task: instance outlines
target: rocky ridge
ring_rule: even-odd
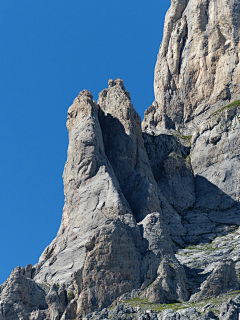
[[[100,92],[98,102],[94,101],[90,91],[82,90],[68,111],[67,127],[69,134],[68,158],[63,172],[65,202],[61,224],[57,236],[44,251],[36,265],[15,268],[5,283],[0,286],[0,320],[40,320],[103,319],[107,318],[120,319],[238,319],[239,307],[239,264],[240,164],[239,120],[240,115],[239,86],[238,35],[239,7],[236,1],[229,1],[226,7],[221,0],[173,0],[165,21],[164,34],[155,70],[155,103],[146,111],[141,129],[141,121],[131,102],[131,98],[121,79],[109,80],[107,89]],[[232,294],[230,301],[223,297]]]

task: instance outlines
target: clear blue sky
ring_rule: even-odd
[[[1,255],[0,274],[0,283],[4,282],[13,268],[19,265],[23,267],[29,263],[35,264],[44,249],[56,235],[60,224],[64,201],[62,175],[67,153],[68,140],[66,126],[67,110],[76,96],[84,88],[90,90],[97,101],[99,91],[107,87],[108,78],[123,78],[126,88],[130,93],[134,107],[142,117],[144,112],[154,99],[153,90],[153,73],[162,34],[165,13],[170,5],[170,0],[123,0],[119,1],[107,0],[0,0],[0,75],[1,79],[0,94],[0,153],[0,196],[1,200],[0,231],[0,251]]]

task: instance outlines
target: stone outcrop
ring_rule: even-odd
[[[219,295],[223,293],[225,293],[231,290],[234,291],[239,289],[239,285],[233,260],[229,259],[222,262],[218,265],[216,269],[212,271],[212,272],[203,283],[202,283],[200,292],[196,294],[192,297],[192,300],[197,301],[213,297],[217,297]]]
[[[238,299],[233,299],[235,300],[230,299],[229,301],[224,303],[221,307],[220,310],[220,314],[219,318],[223,320],[238,320],[239,318],[239,306]]]
[[[160,206],[164,216],[164,220],[168,225],[171,238],[179,245],[183,245],[186,231],[182,223],[181,215],[183,211],[195,203],[195,183],[189,155],[190,151],[190,147],[179,141],[177,137],[170,134],[152,135],[145,133],[143,135],[145,145],[154,177],[160,190]]]
[[[109,88],[100,92],[98,103],[102,112],[100,119],[103,135],[104,145],[106,154],[113,168],[125,197],[128,202],[137,221],[141,221],[148,213],[160,211],[159,198],[157,185],[154,179],[147,154],[145,148],[141,128],[141,121],[140,117],[134,109],[131,102],[129,92],[126,91],[122,80],[118,79],[115,82],[109,79]]]
[[[178,129],[186,125],[192,128],[196,126],[212,112],[232,101],[239,99],[240,91],[239,79],[240,75],[239,52],[239,20],[240,6],[237,0],[227,2],[220,0],[174,0],[166,15],[164,29],[164,34],[155,69],[154,88],[156,101],[145,113],[143,125],[144,130]]]
[[[154,85],[155,100],[145,114],[141,130],[141,119],[133,107],[130,96],[121,79],[109,80],[107,89],[100,92],[98,102],[94,101],[90,91],[82,90],[68,111],[67,127],[69,135],[68,155],[63,174],[65,201],[61,224],[56,237],[44,251],[36,265],[15,268],[7,280],[0,288],[0,320],[58,320],[89,319],[160,319],[165,320],[206,319],[236,319],[240,310],[239,296],[220,303],[213,310],[211,303],[197,308],[191,306],[191,300],[196,302],[239,290],[240,260],[239,230],[240,222],[240,138],[240,104],[239,17],[240,5],[236,0],[230,0],[226,3],[221,0],[173,0],[166,16],[163,39],[156,64]],[[179,309],[165,310],[157,312],[121,303],[127,300],[153,304],[183,303]]]
[[[129,94],[125,89],[122,80],[109,80],[109,88],[100,92],[98,104],[93,100],[90,92],[85,90],[81,92],[69,109],[67,125],[69,136],[68,157],[63,174],[65,198],[62,222],[56,238],[44,251],[38,263],[31,271],[32,278],[39,284],[50,283],[52,287],[46,296],[49,318],[54,319],[71,319],[109,306],[130,297],[142,294],[151,300],[163,303],[178,300],[184,301],[188,299],[187,281],[184,269],[175,257],[169,231],[164,218],[161,202],[164,198],[165,205],[169,206],[154,177],[141,130],[140,118],[132,106]],[[66,299],[68,286],[72,287],[72,300]],[[66,287],[63,295],[57,290],[56,283]]]
[[[130,233],[127,229],[127,226],[119,220],[111,221],[107,220],[105,226],[98,230],[86,245],[87,252],[84,265],[82,272],[82,290],[80,293],[78,300],[78,314],[83,314],[91,312],[95,310],[100,310],[110,305],[116,298],[129,291],[130,291],[140,283],[140,261]]]
[[[163,320],[228,320],[238,320],[240,308],[239,307],[239,295],[235,299],[230,299],[219,306],[220,312],[214,312],[211,310],[206,310],[214,305],[208,303],[205,307],[198,310],[195,307],[181,308],[177,310],[167,309],[162,311],[158,311],[149,309],[147,310],[138,306],[133,306],[127,303],[118,305],[114,308],[110,309],[104,309],[100,312],[95,312],[88,315],[84,320],[88,319],[95,320],[105,319],[110,318],[114,320],[120,320],[125,319],[130,320],[134,319]]]
[[[122,193],[117,180],[110,164],[105,154],[101,130],[98,118],[98,106],[92,99],[90,91],[82,91],[74,101],[73,105],[69,108],[67,126],[69,133],[69,139],[68,156],[63,175],[64,182],[65,202],[61,225],[57,236],[49,246],[45,250],[40,258],[39,264],[36,268],[35,280],[39,282],[70,282],[74,272],[82,268],[85,256],[85,244],[97,228],[104,224],[106,220],[131,211]]]
[[[39,319],[45,319],[48,313],[47,311],[48,307],[45,297],[45,291],[30,278],[29,279],[28,274],[24,275],[25,271],[24,268],[17,267],[13,270],[11,274],[5,283],[0,286],[0,320],[16,320],[21,319],[26,320],[30,319],[37,311]]]
[[[159,52],[155,70],[154,88],[155,92],[155,100],[150,108],[146,111],[142,126],[146,137],[145,144],[157,183],[170,204],[176,212],[173,219],[174,223],[170,230],[173,239],[180,245],[212,240],[217,236],[239,224],[239,165],[239,129],[240,91],[239,78],[240,66],[238,57],[239,53],[239,12],[240,8],[238,2],[230,1],[226,6],[221,0],[213,1],[177,0],[172,2],[171,6],[166,15],[163,40]],[[153,157],[157,154],[156,141],[165,139],[170,135],[172,139],[177,138],[181,144],[190,148],[186,157],[177,145],[166,153],[164,158]],[[174,234],[174,228],[177,224],[177,215],[180,215],[181,226],[178,233]],[[150,140],[156,142],[151,145]]]
[[[240,189],[239,182],[239,174],[240,164],[239,160],[240,148],[240,141],[239,136],[240,124],[239,120],[240,110],[237,106],[233,106],[224,109],[212,114],[208,121],[202,124],[192,140],[191,161],[193,170],[197,180],[196,185],[198,198],[197,201],[197,206],[213,209],[224,210],[234,207],[239,210],[239,205],[238,207]]]
[[[66,308],[68,303],[67,298],[67,293],[65,289],[65,286],[58,288],[57,284],[54,284],[50,289],[47,295],[46,296],[46,301],[48,305],[49,313],[49,318],[55,320],[60,320],[60,319],[64,312]]]
[[[171,249],[171,245],[166,225],[163,220],[163,216],[158,213],[154,213],[149,215],[139,224],[143,233],[143,238],[147,244],[149,253],[145,256],[144,263],[147,268],[146,279],[141,288],[147,287],[145,291],[139,297],[146,298],[151,302],[161,303],[166,300],[167,302],[180,300],[181,301],[186,301],[189,295],[187,290],[188,282],[183,268],[175,257]]]

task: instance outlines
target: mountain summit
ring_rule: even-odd
[[[81,91],[68,111],[67,126],[69,137],[68,155],[63,174],[65,202],[61,224],[56,237],[44,251],[36,265],[15,268],[5,283],[0,286],[0,320],[44,320],[105,319],[158,319],[162,320],[209,319],[237,319],[240,312],[239,278],[240,268],[240,174],[240,142],[239,135],[240,123],[239,2],[234,0],[225,1],[219,0],[173,0],[166,17],[163,38],[156,64],[154,84],[155,100],[145,113],[143,123],[132,105],[130,95],[121,79],[109,80],[108,87],[99,93],[99,98],[96,103],[88,90]]]

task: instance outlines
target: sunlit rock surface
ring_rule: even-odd
[[[234,0],[172,0],[171,6],[166,15],[163,38],[156,64],[154,84],[155,100],[147,110],[141,127],[141,121],[131,102],[130,96],[121,79],[109,80],[107,89],[100,92],[98,102],[94,101],[90,91],[82,90],[68,111],[67,126],[69,137],[68,153],[63,175],[65,200],[61,224],[56,237],[44,251],[36,265],[15,268],[5,283],[0,286],[0,320],[44,320],[105,319],[152,319],[171,320],[202,319],[237,319],[240,312],[239,283],[240,269],[240,155],[240,122],[239,12],[240,3]]]

